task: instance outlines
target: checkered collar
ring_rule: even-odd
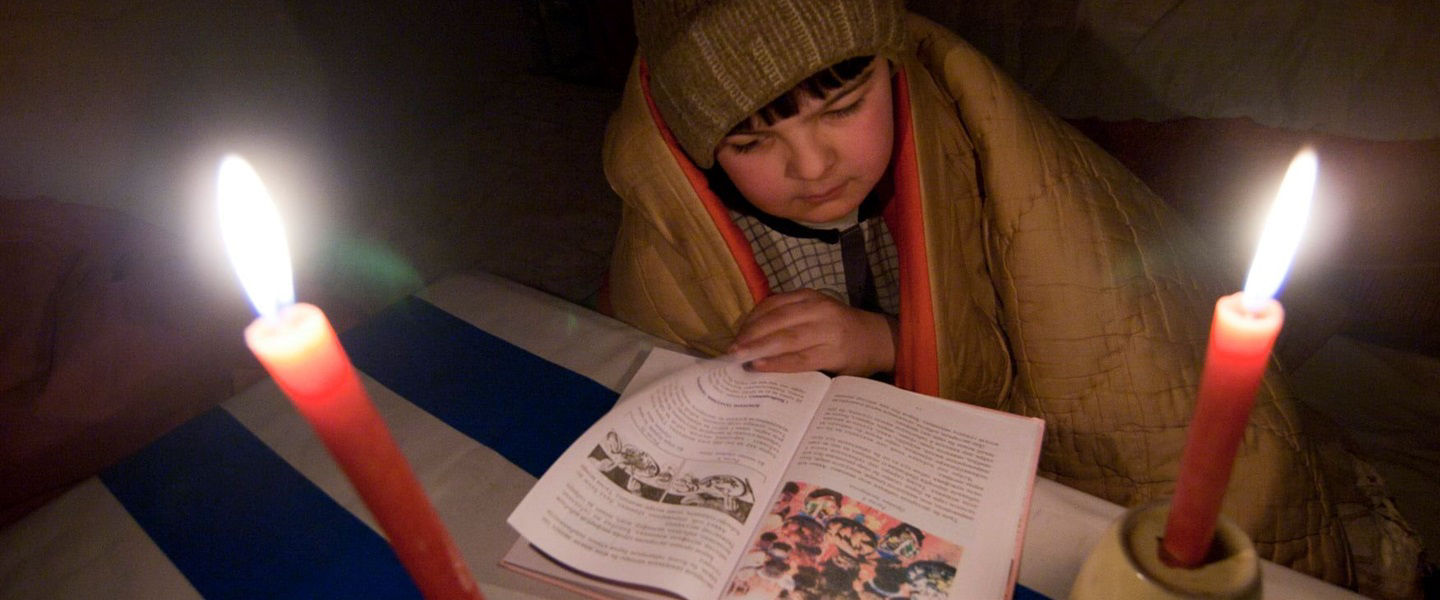
[[[817,228],[788,219],[777,217],[758,209],[741,194],[718,165],[704,171],[711,189],[728,209],[755,218],[768,227],[784,235],[799,238],[816,239],[829,244],[836,244],[840,242],[842,228]],[[887,203],[873,189],[858,208],[857,223],[861,223],[879,214]]]

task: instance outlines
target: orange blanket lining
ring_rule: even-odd
[[[937,356],[937,343],[929,271],[921,191],[907,78],[903,70],[897,70],[893,92],[894,98],[895,150],[892,156],[891,175],[894,194],[882,215],[895,240],[900,263],[900,287],[899,340],[896,351],[895,384],[902,388],[930,395],[939,395],[939,378]]]
[[[671,153],[718,229],[738,267],[753,298],[757,303],[769,295],[771,291],[766,277],[754,257],[747,240],[714,192],[709,189],[707,179],[680,148],[658,110],[651,95],[648,80],[648,66],[642,58],[639,65],[640,84],[653,121]]]
[[[900,275],[901,301],[895,375],[895,382],[900,387],[931,395],[939,394],[939,381],[934,323],[920,186],[908,87],[904,72],[898,70],[893,89],[895,112],[895,150],[892,156],[891,177],[894,195],[882,215],[895,238],[901,266]],[[642,60],[639,66],[642,90],[653,120],[669,150],[715,224],[737,264],[756,303],[772,293],[767,279],[757,262],[747,240],[714,192],[710,190],[705,176],[679,147],[650,96],[647,65]]]

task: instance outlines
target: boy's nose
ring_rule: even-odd
[[[792,145],[788,176],[804,180],[818,180],[827,174],[836,157],[833,146],[817,136],[812,136],[799,140]]]

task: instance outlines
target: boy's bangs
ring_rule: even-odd
[[[801,82],[789,91],[758,110],[755,115],[735,127],[730,133],[735,133],[751,127],[757,119],[765,125],[772,125],[776,122],[798,114],[800,101],[806,97],[823,100],[829,92],[840,88],[866,71],[874,59],[873,55],[850,58],[835,64],[828,68],[817,72]]]

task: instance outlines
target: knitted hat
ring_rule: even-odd
[[[640,52],[648,65],[651,96],[683,150],[703,169],[712,166],[714,150],[725,134],[741,121],[816,72],[849,58],[870,55],[900,56],[905,46],[904,11],[901,0],[634,0],[635,20]]]

